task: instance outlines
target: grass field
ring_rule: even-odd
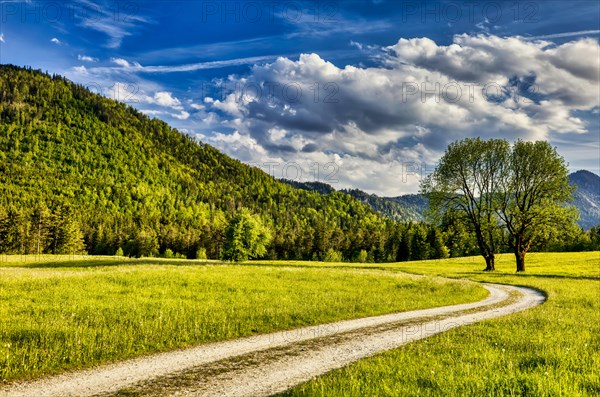
[[[361,361],[313,380],[286,392],[283,396],[543,396],[600,396],[600,252],[589,253],[529,254],[526,274],[515,274],[513,258],[509,255],[501,256],[497,264],[497,272],[489,274],[479,272],[485,265],[479,258],[469,258],[369,266],[414,273],[466,278],[492,282],[535,287],[546,292],[548,299],[543,305],[517,314],[451,330],[447,332]]]
[[[396,273],[347,268],[343,269],[270,266],[244,266],[201,264],[195,261],[85,257],[41,257],[0,256],[0,379],[7,381],[34,377],[191,345],[358,317],[480,300],[487,296],[487,291],[475,284],[466,285],[430,277],[420,278]]]

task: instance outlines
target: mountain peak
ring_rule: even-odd
[[[574,194],[574,204],[579,210],[581,218],[579,223],[585,230],[600,223],[600,176],[592,172],[585,170],[579,170],[569,175],[569,182],[576,187]]]

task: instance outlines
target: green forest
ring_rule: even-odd
[[[130,106],[92,93],[60,76],[3,64],[0,68],[0,253],[15,254],[70,253],[140,256],[173,256],[220,259],[228,252],[227,237],[240,221],[238,214],[242,211],[256,218],[268,237],[265,247],[249,256],[270,259],[336,260],[381,262],[451,257],[478,254],[477,243],[467,225],[448,218],[436,225],[385,218],[345,192],[315,192],[297,188],[273,178],[258,168],[248,166],[168,126],[165,122],[150,118]],[[566,242],[557,242],[539,249],[599,249],[599,228],[593,228]]]

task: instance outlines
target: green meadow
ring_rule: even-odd
[[[352,318],[481,300],[488,292],[477,284],[466,284],[433,277],[420,277],[394,272],[346,268],[225,265],[182,260],[112,258],[104,257],[0,256],[0,377],[4,382],[36,377],[183,347]]]
[[[384,264],[258,261],[237,265],[180,260],[91,257],[0,257],[0,368],[3,381],[27,379],[177,348],[346,319],[481,300],[488,294],[480,285],[447,280],[454,278],[534,287],[545,292],[549,300],[542,305],[522,312],[460,328],[383,353],[331,372],[285,392],[284,396],[593,396],[600,394],[600,252],[583,253],[535,253],[527,256],[527,272],[516,274],[512,255],[500,255],[495,273],[483,273],[484,261],[477,257]]]
[[[458,328],[360,361],[312,380],[287,392],[283,396],[544,396],[600,396],[600,252],[583,253],[531,254],[527,256],[527,273],[515,274],[513,256],[502,255],[497,264],[497,271],[493,273],[481,273],[484,263],[480,258],[463,258],[438,261],[426,261],[384,265],[377,268],[430,275],[441,275],[499,283],[534,287],[546,292],[548,299],[543,305],[512,315]]]

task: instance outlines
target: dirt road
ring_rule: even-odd
[[[460,326],[487,319],[503,316],[541,304],[546,298],[539,291],[520,287],[484,284],[491,294],[483,301],[338,322],[199,346],[194,348],[158,354],[30,382],[10,385],[0,388],[0,397],[35,396],[76,396],[113,395],[123,389],[134,390],[141,395],[232,396],[268,396],[365,357]]]

